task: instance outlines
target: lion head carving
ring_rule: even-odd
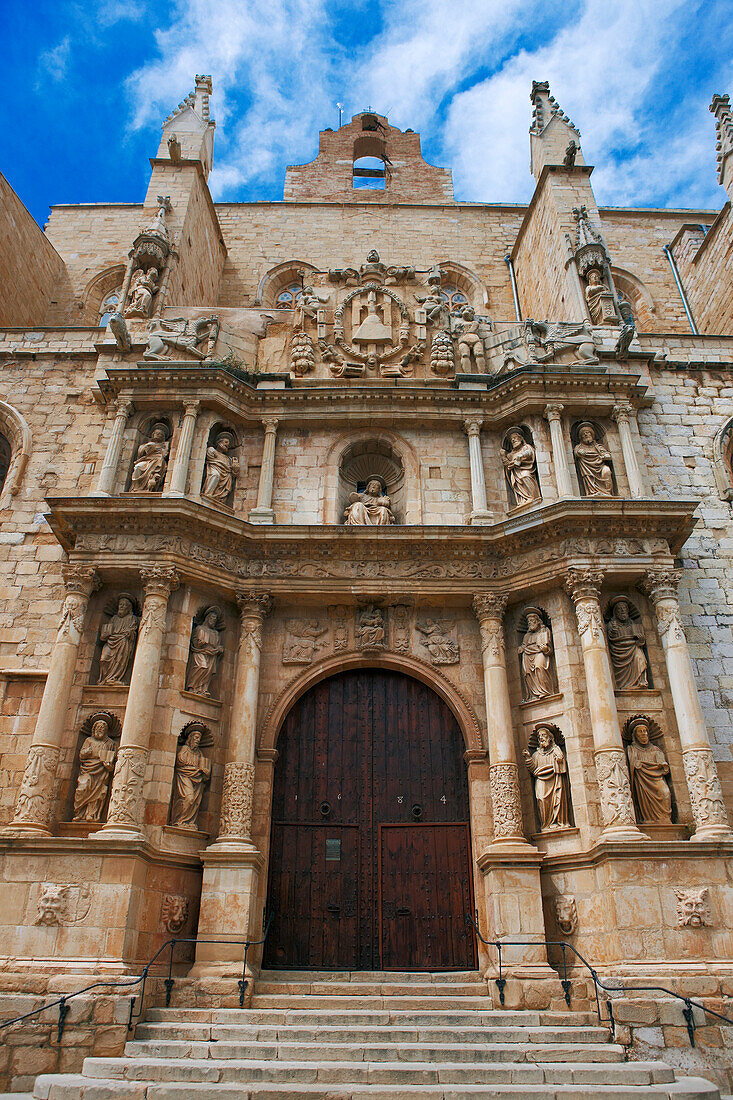
[[[183,928],[188,918],[189,906],[188,899],[182,896],[169,894],[165,894],[162,899],[161,918],[165,928],[171,935],[177,935]]]

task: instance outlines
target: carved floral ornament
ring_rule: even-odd
[[[518,768],[516,764],[507,763],[492,765],[490,769],[490,785],[493,814],[494,839],[523,839],[522,826],[521,800],[518,775]]]

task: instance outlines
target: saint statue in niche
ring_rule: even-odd
[[[177,751],[174,778],[174,788],[170,824],[176,827],[195,830],[205,785],[209,782],[211,772],[211,763],[200,749],[202,735],[208,732],[202,723],[191,723]]]
[[[530,739],[530,748],[523,751],[526,766],[534,779],[535,796],[539,812],[541,832],[571,826],[570,805],[567,762],[562,747],[557,743],[554,728],[548,725],[539,725]]]
[[[118,685],[124,683],[126,674],[135,649],[137,634],[140,621],[134,610],[135,604],[132,597],[126,592],[118,596],[117,609],[108,622],[102,625],[100,635],[102,646],[100,657],[100,672],[99,683],[103,685]]]
[[[141,269],[135,273],[129,296],[128,304],[125,309],[125,316],[145,318],[150,316],[154,296],[157,290],[158,272],[154,267],[150,267],[147,272]]]
[[[391,509],[391,500],[384,490],[384,485],[381,479],[377,477],[371,477],[367,480],[365,492],[361,493],[352,493],[349,497],[350,502],[344,513],[345,525],[352,526],[375,526],[392,525],[396,522]]]
[[[151,429],[149,441],[141,445],[138,449],[131,477],[130,492],[136,493],[159,492],[163,487],[167,469],[169,448],[168,437],[169,433],[167,425],[162,422],[157,422]]]
[[[536,452],[519,428],[509,430],[507,437],[508,447],[500,452],[507,480],[512,491],[518,507],[536,503],[541,500],[542,496],[536,474]]]
[[[99,712],[86,721],[85,726],[91,725],[91,731],[82,744],[79,755],[80,767],[74,799],[73,821],[97,822],[101,821],[116,756],[116,746],[110,735],[113,722],[112,716],[105,712]]]
[[[185,689],[201,696],[210,696],[210,685],[223,649],[220,643],[220,633],[223,626],[220,608],[213,604],[195,617],[190,648],[190,662]]]
[[[602,274],[598,268],[591,268],[588,272],[585,294],[591,319],[594,324],[599,325],[604,323],[603,298],[612,297],[611,293],[603,280]]]
[[[574,448],[574,452],[583,491],[587,497],[613,497],[614,491],[611,455],[607,448],[597,441],[595,426],[589,422],[585,422],[578,426],[578,442]]]
[[[551,668],[551,659],[553,648],[551,629],[545,622],[541,610],[529,606],[522,614],[526,620],[527,628],[518,651],[520,657],[525,701],[540,699],[553,694],[555,690]]]
[[[616,596],[609,603],[610,618],[607,623],[607,636],[616,689],[621,690],[629,690],[648,687],[648,663],[645,651],[645,635],[637,614],[632,618],[632,604],[625,596]]]
[[[672,814],[672,801],[670,788],[666,778],[670,772],[669,765],[662,750],[650,740],[650,721],[641,715],[629,721],[627,728],[631,738],[627,751],[632,791],[640,822],[651,823],[670,823]]]
[[[226,504],[234,483],[234,479],[239,470],[238,459],[229,457],[229,451],[236,445],[234,434],[228,431],[221,431],[217,437],[213,445],[207,448],[205,471],[202,495],[220,504]]]

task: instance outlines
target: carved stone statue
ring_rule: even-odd
[[[145,318],[150,317],[152,309],[153,297],[157,291],[158,273],[155,267],[151,267],[146,271],[140,269],[135,273],[129,294],[128,303],[124,311],[126,317],[134,317]]]
[[[453,627],[452,623],[427,618],[423,623],[417,622],[416,629],[423,637],[422,644],[428,652],[432,665],[447,665],[456,664],[460,658],[460,651],[458,643],[449,635]]]
[[[130,492],[137,493],[160,492],[163,487],[167,469],[169,449],[168,436],[168,428],[163,422],[157,422],[152,428],[149,441],[143,444],[138,448],[131,477]]]
[[[198,723],[193,723],[189,728],[183,741],[179,746],[177,751],[174,778],[173,802],[171,813],[171,825],[181,828],[196,830],[196,823],[205,787],[211,776],[211,763],[199,748],[205,727]]]
[[[116,746],[110,735],[112,724],[111,715],[101,712],[92,716],[88,721],[91,726],[91,731],[82,744],[79,754],[80,767],[74,799],[73,821],[98,822],[102,820],[102,816],[116,757]]]
[[[589,422],[585,422],[578,426],[578,442],[573,450],[583,491],[587,497],[613,497],[614,493],[611,455],[607,448],[597,441],[595,427]]]
[[[598,268],[591,268],[588,272],[585,294],[591,318],[594,324],[599,325],[605,321],[604,299],[613,296],[603,280],[601,272]]]
[[[229,452],[236,442],[232,433],[224,430],[217,437],[213,445],[209,446],[207,450],[202,495],[221,504],[225,504],[233,486],[235,477],[239,471],[238,459],[229,457]]]
[[[392,525],[396,522],[391,509],[391,501],[384,491],[383,483],[380,478],[372,477],[367,480],[365,493],[352,493],[349,498],[350,502],[344,513],[345,525],[354,526],[373,526]]]
[[[301,329],[305,327],[306,318],[316,322],[318,309],[328,300],[327,297],[322,297],[317,294],[312,286],[305,286],[301,292],[296,296],[293,318],[293,324],[294,328]]]
[[[135,605],[131,597],[122,593],[118,598],[117,609],[108,622],[102,625],[100,635],[102,646],[100,657],[100,674],[99,683],[103,685],[118,685],[123,683],[135,649],[137,634],[140,621],[134,610]]]
[[[214,604],[195,617],[190,647],[190,660],[185,689],[199,695],[209,696],[211,682],[224,647],[220,643],[220,634],[222,627],[221,610]]]
[[[616,690],[629,690],[648,687],[648,663],[644,647],[645,643],[644,631],[638,619],[632,618],[630,601],[625,596],[618,596],[609,602],[610,617],[607,624],[607,637]]]
[[[360,611],[357,622],[357,644],[362,650],[375,651],[383,649],[385,644],[385,631],[384,616],[381,609],[373,605],[369,605]]]
[[[148,328],[148,344],[142,358],[149,361],[161,361],[166,359],[169,351],[185,352],[198,360],[204,360],[211,357],[219,334],[220,324],[218,317],[211,316],[192,320],[183,318],[167,319],[157,318],[151,322]]]
[[[487,332],[487,326],[485,321],[476,317],[475,312],[471,306],[465,306],[460,312],[460,321],[455,329],[462,373],[471,373],[471,358],[473,357],[475,368],[474,373],[486,373],[486,364],[484,338]]]
[[[546,725],[539,725],[535,731],[536,737],[536,747],[531,746],[535,736],[530,739],[530,750],[522,750],[527,768],[535,780],[535,796],[540,816],[541,832],[571,826],[570,805],[566,758],[560,745],[556,743],[553,729]]]
[[[511,429],[508,433],[508,449],[502,448],[500,452],[507,480],[512,491],[518,507],[537,503],[542,497],[536,472],[536,451],[519,429]]]
[[[328,631],[328,626],[322,626],[316,618],[306,621],[292,620],[287,622],[282,654],[282,660],[284,664],[308,664],[312,662],[320,649],[324,648],[325,644],[321,639]]]
[[[542,614],[537,608],[527,607],[523,614],[528,626],[518,650],[520,658],[525,700],[529,701],[543,698],[553,694],[555,689],[551,669],[551,660],[553,649],[551,629],[543,620]]]
[[[628,727],[632,739],[627,749],[631,786],[640,822],[670,824],[672,811],[671,792],[666,778],[671,770],[662,750],[650,741],[650,726],[647,719],[640,717],[632,720]]]

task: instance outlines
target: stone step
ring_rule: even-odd
[[[260,994],[255,992],[252,999],[251,1006],[258,1009],[273,1008],[319,1008],[330,1009],[389,1008],[422,1008],[425,1004],[425,998],[418,994],[414,995],[386,996],[377,995],[369,996],[310,994],[301,995],[285,994]],[[490,1002],[487,996],[480,997],[443,995],[430,998],[431,1007],[437,1010],[444,1009],[480,1010],[486,1008]]]
[[[517,1043],[528,1042],[537,1044],[572,1040],[576,1044],[607,1041],[609,1031],[602,1027],[589,1028],[531,1027],[471,1027],[456,1025],[452,1027],[373,1025],[354,1024],[350,1026],[316,1025],[269,1025],[244,1023],[236,1025],[180,1024],[153,1023],[138,1025],[135,1032],[136,1045],[154,1044],[172,1052],[174,1046],[205,1042],[290,1041],[320,1042],[330,1044],[359,1040],[363,1042],[420,1042]]]
[[[447,983],[421,983],[390,981],[343,981],[264,981],[260,979],[255,984],[255,993],[257,997],[276,995],[313,996],[311,995],[360,997],[377,996],[409,996],[451,998],[455,996],[488,997],[487,983],[482,981]]]
[[[567,1026],[569,1019],[582,1025],[598,1022],[595,1014],[579,1013],[568,1014],[487,1008],[484,1000],[482,1010],[457,1009],[453,1010],[415,1007],[396,1009],[390,1005],[383,1009],[365,1009],[354,1006],[336,1012],[332,1007],[288,1009],[286,1004],[278,1009],[176,1009],[152,1008],[146,1011],[146,1023],[194,1024],[204,1023],[235,1024],[239,1022],[271,1024],[326,1024],[342,1021],[345,1027],[352,1022],[367,1024],[385,1024],[401,1022],[466,1026],[475,1025],[538,1026],[542,1024]]]
[[[403,983],[408,982],[413,986],[423,984],[446,984],[470,982],[481,982],[483,978],[481,971],[440,971],[436,972],[380,971],[336,971],[272,970],[262,969],[257,981],[276,982],[355,982],[394,982]]]

